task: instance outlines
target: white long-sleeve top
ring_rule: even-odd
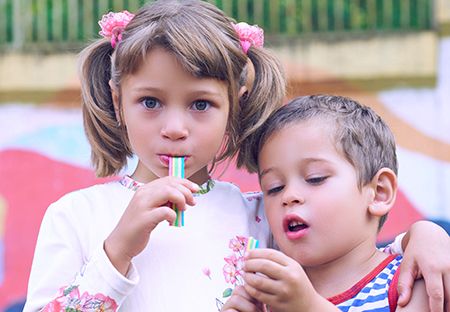
[[[233,286],[224,279],[234,283],[239,276],[232,267],[239,269],[241,251],[230,249],[237,244],[236,236],[258,238],[261,248],[270,245],[271,238],[263,210],[261,194],[242,194],[238,188],[230,183],[215,181],[214,187],[207,193],[196,197],[197,204],[185,211],[185,227],[173,227],[164,222],[159,224],[151,234],[149,243],[142,253],[134,258],[127,276],[121,275],[110,262],[103,249],[103,242],[117,224],[135,192],[116,181],[69,193],[51,205],[46,212],[41,225],[30,275],[25,312],[40,310],[57,297],[58,290],[62,287],[75,286],[81,297],[86,293],[99,298],[110,297],[119,306],[118,311],[154,311],[159,312],[182,311],[217,311],[226,299],[222,296],[225,290]]]

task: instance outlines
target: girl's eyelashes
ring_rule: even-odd
[[[151,97],[146,97],[148,98],[144,98],[140,101],[145,108],[148,109],[157,109],[161,107],[161,104],[159,100],[155,98]]]
[[[198,111],[205,111],[210,108],[211,104],[209,101],[203,100],[197,100],[193,102],[191,106],[192,109]]]

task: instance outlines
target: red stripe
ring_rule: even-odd
[[[399,295],[398,294],[398,279],[400,270],[400,266],[399,266],[394,274],[393,278],[389,286],[388,294],[388,298],[390,310],[391,312],[395,312],[397,305]]]
[[[390,255],[385,259],[369,273],[358,282],[349,289],[337,295],[327,299],[329,301],[335,305],[339,304],[348,300],[352,298],[357,294],[372,280],[394,259],[395,259],[396,255]]]

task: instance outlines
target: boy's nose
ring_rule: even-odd
[[[303,196],[301,194],[300,188],[297,186],[293,185],[291,186],[285,186],[285,190],[284,190],[282,198],[282,202],[283,206],[288,206],[300,204],[304,204],[305,200]]]

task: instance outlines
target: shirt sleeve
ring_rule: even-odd
[[[389,244],[382,249],[383,252],[390,254],[396,254],[403,255],[404,252],[402,248],[402,241],[404,237],[406,234],[406,232],[405,232],[396,236],[396,237],[393,242]]]
[[[44,216],[39,233],[32,265],[28,287],[27,300],[23,311],[64,311],[76,306],[82,307],[82,311],[116,311],[137,283],[140,278],[132,264],[126,277],[119,273],[111,263],[104,251],[102,243],[89,249],[89,244],[85,241],[88,236],[77,223],[81,221],[78,216],[71,214],[70,200],[64,199],[51,205]],[[93,304],[101,310],[87,309],[89,304],[92,308]]]

